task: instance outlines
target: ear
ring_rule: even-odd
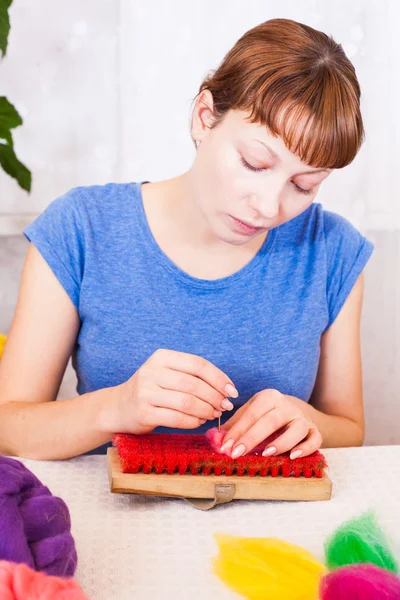
[[[191,129],[192,139],[200,143],[205,137],[215,119],[213,112],[213,97],[210,90],[203,90],[197,98],[193,113]]]

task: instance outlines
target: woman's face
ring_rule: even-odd
[[[227,242],[240,245],[292,219],[304,211],[313,201],[322,182],[333,169],[315,169],[304,164],[299,157],[288,150],[281,138],[270,135],[264,126],[251,123],[246,120],[247,114],[241,111],[231,110],[225,116],[224,121],[212,130],[203,123],[207,121],[207,114],[195,113],[192,130],[193,137],[200,142],[195,160],[190,171],[196,195],[195,199],[198,207],[217,237]],[[255,231],[244,231],[234,219],[261,228]]]

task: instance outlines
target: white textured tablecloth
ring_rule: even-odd
[[[346,519],[358,515],[367,508],[376,509],[381,524],[395,541],[400,557],[400,446],[387,446],[323,450],[330,467],[329,473],[333,481],[333,496],[330,501],[308,503],[300,502],[239,501],[216,507],[204,513],[177,499],[111,494],[109,490],[105,456],[87,456],[64,461],[44,462],[20,459],[56,495],[62,497],[69,507],[78,554],[78,566],[76,578],[91,600],[154,600],[182,598],[216,600],[231,600],[240,597],[231,591],[211,572],[211,559],[218,551],[213,535],[217,532],[247,536],[273,536],[301,545],[323,562],[323,543],[328,534]]]

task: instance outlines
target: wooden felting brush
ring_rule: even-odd
[[[244,456],[233,459],[229,456],[219,453],[212,443],[213,436],[209,430],[206,435],[194,434],[150,434],[144,435],[116,434],[113,439],[113,448],[108,448],[107,459],[110,488],[113,493],[129,493],[179,497],[183,498],[200,508],[209,508],[217,504],[235,499],[306,500],[327,500],[331,498],[332,483],[325,471],[327,464],[324,456],[318,450],[309,456],[291,460],[288,453],[277,456],[267,457],[261,456],[265,446],[265,441]],[[211,503],[203,500],[212,499]]]

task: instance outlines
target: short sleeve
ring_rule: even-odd
[[[337,214],[324,210],[324,228],[327,265],[327,299],[329,315],[329,320],[326,329],[333,323],[343,306],[353,287],[368,261],[374,249],[373,243],[366,238],[345,218]]]
[[[78,208],[79,200],[79,188],[75,188],[55,200],[44,210],[42,214],[26,227],[23,232],[28,241],[32,242],[44,258],[67,293],[78,311],[79,299],[84,266],[84,236]]]

